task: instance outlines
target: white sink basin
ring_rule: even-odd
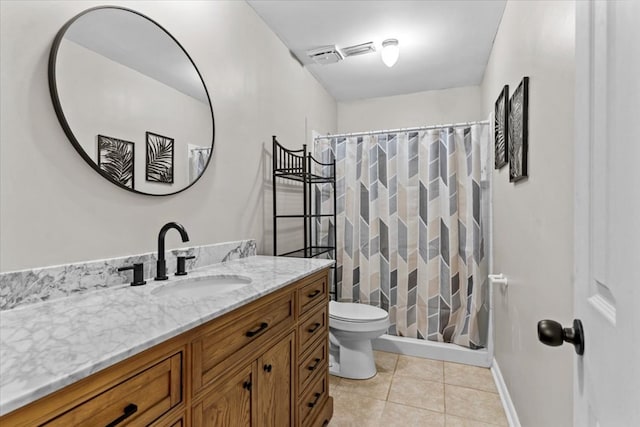
[[[170,284],[154,290],[152,294],[158,296],[168,296],[194,298],[199,298],[216,296],[224,293],[239,289],[251,283],[251,279],[247,277],[235,275],[216,275],[183,280],[176,283]]]

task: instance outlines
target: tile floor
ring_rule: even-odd
[[[492,375],[489,369],[447,362],[412,357],[383,352],[374,352],[378,373],[374,378],[367,380],[350,380],[330,376],[330,393],[334,398],[334,414],[329,426],[334,427],[352,426],[357,427],[408,427],[412,426],[429,427],[475,427],[504,426],[508,425]]]

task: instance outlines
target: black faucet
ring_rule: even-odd
[[[166,233],[170,229],[176,229],[180,234],[183,242],[189,242],[189,237],[186,231],[183,226],[175,222],[169,222],[162,227],[159,233],[158,238],[158,243],[157,270],[155,280],[166,280],[169,278],[166,274],[165,248],[165,244],[164,242]]]
[[[133,270],[133,281],[129,284],[132,286],[138,286],[146,284],[146,282],[144,279],[144,263],[134,263],[133,265],[121,267],[116,270],[119,272],[129,270]]]

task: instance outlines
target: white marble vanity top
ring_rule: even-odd
[[[307,275],[332,265],[332,260],[307,259],[261,256],[252,257],[216,264],[190,272],[188,276],[177,278],[173,276],[166,282],[148,281],[148,285],[137,287],[121,286],[42,303],[38,303],[0,312],[0,416],[5,414],[151,347],[287,285]],[[151,295],[153,290],[172,282],[214,274],[242,275],[253,279],[249,285],[212,298],[191,299]]]

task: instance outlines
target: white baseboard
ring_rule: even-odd
[[[491,369],[491,371],[498,390],[507,419],[510,427],[521,427],[517,413],[512,401],[507,387],[497,362],[494,357]]]

